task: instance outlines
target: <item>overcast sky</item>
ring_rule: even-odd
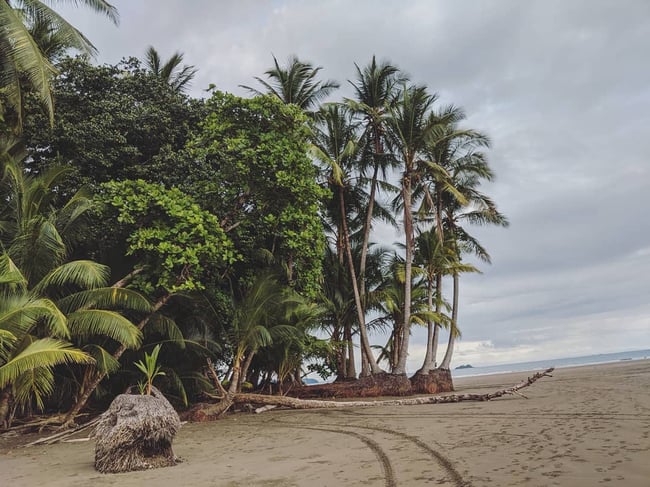
[[[485,188],[512,222],[510,228],[477,228],[474,233],[493,256],[492,266],[482,265],[483,275],[462,276],[459,325],[463,334],[452,364],[484,365],[650,348],[650,61],[650,2],[646,0],[504,0],[463,2],[420,0],[293,1],[277,0],[112,0],[122,17],[119,28],[97,15],[68,6],[59,10],[99,48],[98,63],[114,63],[127,56],[143,57],[146,47],[153,44],[165,60],[178,49],[199,71],[190,93],[198,98],[211,82],[222,90],[245,95],[239,84],[249,84],[271,66],[273,53],[282,62],[292,55],[324,67],[322,75],[342,83],[337,96],[350,96],[347,80],[354,78],[354,63],[365,65],[374,54],[394,64],[441,96],[441,102],[461,105],[468,113],[467,126],[486,132],[494,142],[488,157],[498,179]],[[412,372],[420,365],[424,352],[425,330],[415,330],[409,366]],[[382,232],[387,244],[392,242],[388,232]]]

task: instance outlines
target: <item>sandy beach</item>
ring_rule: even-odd
[[[509,396],[489,402],[354,409],[335,411],[271,411],[260,415],[236,414],[214,423],[184,424],[173,447],[183,462],[174,467],[125,474],[101,475],[93,469],[93,441],[26,448],[10,448],[10,439],[0,439],[0,485],[14,487],[157,486],[161,487],[200,486],[408,486],[431,485],[470,486],[589,486],[602,485],[647,487],[650,483],[650,360],[555,370],[552,378],[544,378],[522,391],[528,398]],[[457,379],[457,392],[486,392],[513,385],[530,374],[519,373]]]

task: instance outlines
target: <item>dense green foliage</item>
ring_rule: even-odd
[[[159,182],[168,185],[178,184],[183,178],[183,164],[176,155],[183,149],[193,128],[201,118],[201,103],[178,92],[157,75],[142,67],[137,59],[132,58],[115,65],[94,66],[82,57],[64,59],[58,64],[59,74],[52,83],[57,109],[53,126],[50,130],[48,119],[35,109],[25,121],[25,139],[30,158],[29,164],[36,172],[55,165],[64,165],[74,170],[63,189],[69,194],[86,185],[94,186],[113,180],[143,179],[149,182]]]
[[[298,108],[267,96],[245,99],[217,91],[206,103],[207,115],[197,136],[190,145],[192,156],[200,170],[191,172],[185,186],[188,192],[194,193],[203,206],[221,217],[221,223],[243,254],[252,259],[259,249],[266,249],[278,261],[283,263],[287,271],[287,281],[313,297],[317,292],[324,246],[324,237],[318,212],[325,193],[316,182],[317,171],[307,154],[307,139],[309,132],[304,116]]]
[[[237,256],[233,246],[214,215],[200,208],[192,199],[176,188],[167,189],[163,186],[138,180],[120,182],[112,181],[103,185],[96,199],[103,205],[105,221],[114,228],[124,225],[128,234],[126,255],[135,257],[138,264],[146,269],[139,277],[138,285],[149,293],[160,289],[173,293],[206,289],[202,281],[206,275],[213,274],[236,260]]]

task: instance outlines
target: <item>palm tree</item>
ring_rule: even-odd
[[[274,67],[264,72],[270,81],[266,81],[259,77],[254,77],[265,89],[267,93],[276,97],[287,104],[294,104],[307,112],[314,109],[319,102],[325,98],[334,90],[339,87],[338,83],[332,80],[318,81],[317,77],[322,67],[314,67],[311,63],[301,61],[295,56],[289,58],[286,67],[282,67],[273,55]],[[257,95],[265,93],[251,87],[240,85],[244,88]]]
[[[100,344],[105,338],[131,348],[139,347],[142,336],[140,331],[128,320],[113,308],[149,311],[150,305],[146,299],[134,291],[106,287],[110,272],[107,267],[91,261],[72,261],[53,268],[38,282],[32,284],[5,252],[0,257],[0,308],[3,312],[0,326],[10,333],[8,347],[3,350],[4,362],[0,369],[6,369],[6,377],[13,381],[13,387],[10,392],[20,407],[26,410],[34,401],[38,409],[43,409],[43,397],[52,393],[55,378],[51,369],[54,364],[65,362],[85,363],[85,368],[114,371],[118,365],[106,358],[110,355]],[[22,358],[24,354],[37,353],[36,359]],[[3,382],[0,373],[0,389],[7,386],[7,379]],[[72,341],[80,350],[60,339]]]
[[[367,170],[371,168],[369,199],[364,224],[360,276],[363,287],[363,275],[365,271],[365,265],[374,206],[379,183],[379,173],[381,172],[385,182],[387,169],[394,164],[392,157],[386,151],[385,127],[390,103],[395,99],[395,88],[408,80],[396,67],[385,62],[378,65],[374,55],[371,61],[363,70],[356,64],[357,78],[355,82],[350,81],[355,91],[356,99],[346,99],[346,103],[353,109],[356,115],[362,118],[363,130],[360,142],[364,148],[366,157],[361,159],[360,171],[363,176]]]
[[[406,81],[406,77],[400,73],[399,69],[386,62],[378,64],[374,55],[371,61],[363,70],[355,64],[357,75],[355,82],[350,81],[355,91],[355,99],[346,99],[346,102],[358,116],[362,118],[363,130],[360,142],[364,149],[364,157],[360,158],[360,172],[363,177],[367,170],[371,168],[370,187],[369,194],[362,231],[362,238],[359,274],[361,302],[364,302],[367,288],[365,278],[372,220],[375,216],[376,197],[379,184],[379,175],[381,171],[384,186],[388,187],[386,180],[386,171],[394,162],[390,153],[386,151],[385,124],[390,102],[394,99],[395,88],[398,84]],[[394,223],[391,217],[390,222]]]
[[[453,236],[454,242],[454,251],[460,264],[463,254],[472,254],[478,257],[482,262],[491,263],[490,256],[484,247],[459,224],[465,221],[474,224],[485,225],[489,224],[508,227],[509,223],[506,217],[498,211],[496,206],[491,199],[476,189],[481,179],[491,180],[493,176],[483,157],[476,154],[470,154],[457,167],[458,172],[452,175],[460,192],[464,194],[469,203],[465,206],[460,205],[456,200],[448,199],[445,206],[445,218],[444,225]],[[459,272],[479,272],[474,268],[461,265],[452,271],[453,281],[453,292],[451,326],[447,349],[440,368],[449,370],[454,348],[455,338],[459,335],[458,326]]]
[[[419,233],[416,242],[416,250],[414,261],[423,272],[427,287],[427,299],[429,312],[435,312],[436,320],[429,320],[427,324],[427,347],[423,364],[417,373],[426,374],[435,368],[435,356],[437,348],[438,335],[437,330],[448,323],[442,314],[442,278],[449,270],[450,266],[454,259],[454,255],[449,245],[444,243],[433,230]],[[434,305],[434,295],[435,297],[435,308]]]
[[[406,374],[406,363],[410,333],[413,272],[413,258],[415,243],[413,212],[413,188],[420,182],[423,169],[437,167],[434,162],[425,160],[425,149],[433,128],[433,121],[430,115],[430,111],[437,97],[428,93],[424,86],[404,86],[397,102],[391,109],[387,127],[391,141],[395,148],[401,169],[400,203],[403,209],[403,225],[405,242],[404,289],[403,337],[401,336],[397,362],[391,373],[398,374]]]
[[[68,48],[73,48],[90,55],[95,53],[96,49],[87,38],[44,2],[36,0],[16,0],[11,2],[5,1],[0,2],[0,93],[2,93],[2,111],[6,114],[8,110],[12,111],[16,121],[15,128],[19,131],[22,126],[22,83],[24,78],[28,88],[34,91],[52,119],[54,110],[50,82],[56,70],[41,49],[30,31],[30,27],[40,24],[49,26],[60,42]],[[116,9],[105,0],[83,0],[75,3],[84,5],[106,16],[115,23],[119,22]]]
[[[66,173],[64,169],[54,168],[36,176],[27,175],[15,160],[5,158],[4,175],[0,188],[6,205],[1,213],[0,238],[3,248],[2,257],[6,263],[4,268],[9,277],[4,278],[12,285],[4,292],[8,302],[47,302],[52,312],[57,313],[66,330],[54,334],[45,329],[33,335],[30,329],[24,330],[24,337],[33,336],[42,338],[63,337],[72,341],[95,358],[98,370],[113,371],[117,365],[110,359],[101,342],[106,338],[127,348],[139,347],[141,333],[131,322],[112,309],[130,309],[145,312],[151,308],[147,300],[134,291],[106,286],[111,271],[107,267],[91,261],[67,261],[69,247],[75,240],[82,217],[90,207],[90,200],[81,192],[76,194],[57,211],[53,205],[58,184]],[[41,404],[37,390],[33,387],[37,405]]]
[[[348,172],[357,155],[357,141],[356,128],[351,119],[352,113],[343,106],[334,104],[329,104],[322,109],[318,116],[325,128],[317,127],[314,131],[313,155],[330,168],[329,182],[332,186],[337,197],[339,214],[336,220],[339,226],[339,233],[351,280],[362,349],[367,359],[372,375],[382,372],[373,356],[368,337],[365,321],[365,314],[360,295],[348,224],[349,215],[346,209],[346,196],[347,188],[350,184]],[[352,339],[348,329],[346,340]],[[351,363],[354,358],[350,357]]]
[[[170,85],[175,92],[182,92],[186,90],[195,76],[198,70],[194,66],[186,65],[180,67],[183,60],[184,54],[180,52],[175,53],[164,63],[163,63],[157,50],[151,45],[146,52],[145,57],[146,66],[154,75],[158,77],[164,82]]]

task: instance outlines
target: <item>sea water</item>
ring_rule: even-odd
[[[650,350],[639,350],[623,352],[600,354],[584,356],[516,363],[457,369],[452,370],[452,377],[465,377],[505,373],[543,370],[552,367],[559,368],[610,363],[622,361],[650,359]]]

